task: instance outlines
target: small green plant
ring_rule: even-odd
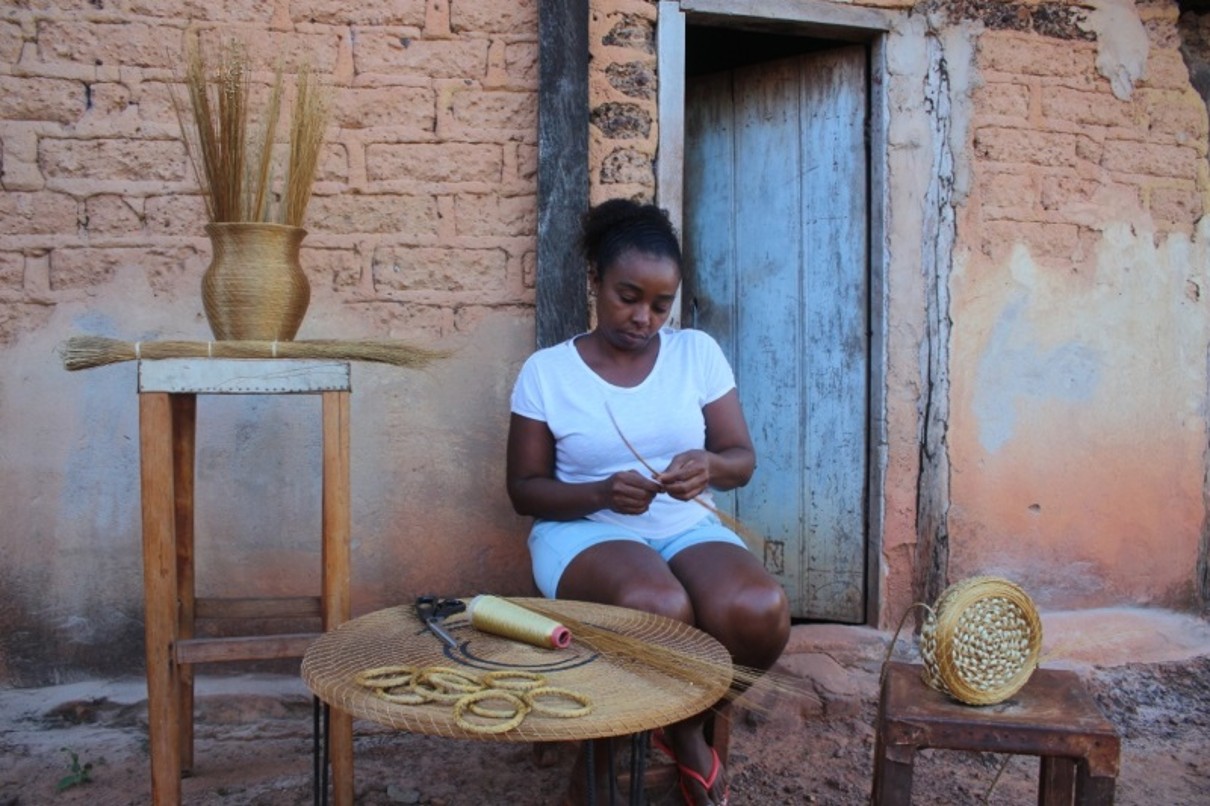
[[[59,780],[57,784],[57,790],[61,792],[76,786],[92,782],[91,771],[94,765],[90,762],[81,764],[77,753],[63,746],[62,751],[70,757],[69,768],[70,772]]]

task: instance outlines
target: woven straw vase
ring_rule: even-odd
[[[995,577],[974,577],[952,585],[941,594],[922,627],[920,650],[924,665],[923,679],[931,687],[967,704],[988,705],[1005,701],[1025,685],[1037,665],[1042,642],[1041,621],[1032,600],[1021,588],[1010,581]]]
[[[212,260],[202,279],[203,306],[212,331],[217,340],[240,340],[287,341],[293,339],[304,318],[310,299],[309,283],[300,266],[299,257],[301,243],[306,234],[304,228],[270,223],[232,222],[207,224],[206,230],[212,242],[213,252]]]

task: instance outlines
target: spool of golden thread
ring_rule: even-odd
[[[472,626],[479,630],[544,648],[560,649],[569,646],[572,640],[572,634],[565,626],[551,619],[495,596],[487,595],[477,595],[468,603],[467,610]]]

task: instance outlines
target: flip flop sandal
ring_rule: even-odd
[[[712,806],[729,806],[729,782],[725,784],[722,801],[715,801],[710,793],[722,770],[721,760],[714,748],[710,748],[712,760],[711,771],[705,776],[678,761],[662,729],[656,729],[651,736],[652,744],[676,763],[679,775],[678,782],[683,798],[687,806],[695,806],[696,802],[686,780],[686,777],[702,786],[707,795],[707,805]]]

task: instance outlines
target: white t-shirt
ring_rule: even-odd
[[[513,390],[511,408],[515,414],[546,423],[555,438],[555,479],[569,483],[597,482],[627,468],[651,476],[619,436],[618,429],[652,467],[662,472],[677,453],[705,447],[704,406],[718,399],[735,387],[733,372],[717,343],[702,331],[662,329],[659,334],[659,352],[649,376],[636,387],[618,387],[601,378],[582,359],[572,339],[532,354],[523,366]],[[683,532],[709,513],[693,501],[679,501],[665,494],[658,494],[645,514],[625,515],[606,509],[586,516],[593,520],[621,525],[648,538],[662,538]],[[610,418],[610,411],[619,425],[616,429]]]

